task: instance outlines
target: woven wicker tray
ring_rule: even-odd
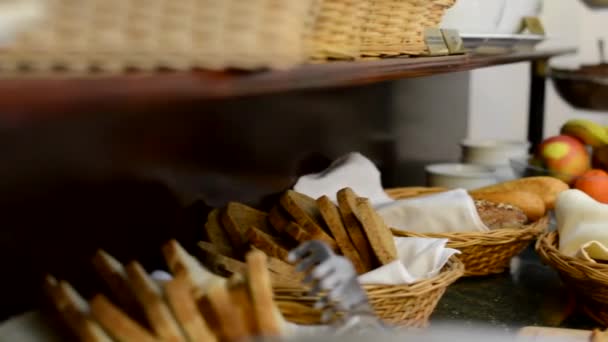
[[[506,228],[493,230],[487,233],[471,232],[436,234],[423,234],[393,230],[394,236],[444,238],[449,240],[448,247],[460,250],[462,254],[458,256],[463,262],[466,269],[465,276],[482,276],[501,273],[508,269],[512,258],[520,253],[533,241],[545,231],[549,223],[549,217],[546,216],[535,222],[522,228]],[[423,188],[399,188],[386,190],[387,194],[396,199],[415,197],[415,193],[422,194],[429,194],[438,192],[443,190],[435,188],[428,188],[426,192]]]
[[[557,232],[549,232],[541,236],[536,243],[536,250],[543,262],[557,270],[564,283],[573,291],[577,298],[577,303],[588,316],[604,326],[608,326],[608,265],[605,264],[595,263],[567,256],[558,251],[559,236]]]
[[[410,285],[373,285],[365,286],[370,301],[378,316],[386,322],[394,325],[412,327],[427,327],[430,316],[447,288],[464,274],[464,266],[460,260],[453,257],[444,268],[440,274],[433,278]],[[307,288],[274,287],[275,299],[285,318],[292,322],[300,324],[320,324],[320,312],[313,309],[314,304],[318,298],[307,296]]]

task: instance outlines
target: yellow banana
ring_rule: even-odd
[[[583,119],[574,119],[568,121],[561,129],[561,134],[571,136],[579,139],[584,142],[584,143],[593,147],[600,147],[608,144],[608,131],[598,124],[592,121]]]

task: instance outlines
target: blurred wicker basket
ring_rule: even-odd
[[[355,0],[323,0],[320,6],[320,10],[312,33],[311,58],[316,60],[333,59],[357,59],[360,55],[361,30],[364,16],[366,13],[369,5],[369,1]]]
[[[36,26],[18,36],[13,44],[0,51],[0,69],[7,70],[26,68],[44,70],[56,68],[75,70],[99,69],[105,71],[120,71],[127,68],[146,69],[165,67],[173,69],[185,69],[196,67],[211,69],[238,68],[243,69],[268,68],[285,68],[299,64],[306,60],[310,52],[307,47],[321,0],[141,0],[47,0],[45,18]]]
[[[456,0],[369,0],[370,8],[363,24],[361,49],[362,55],[373,56],[387,55],[391,56],[404,54],[413,55],[420,55],[428,52],[424,37],[424,32],[426,28],[438,27],[446,10],[454,4]]]
[[[385,285],[365,286],[369,299],[378,316],[389,324],[411,327],[425,327],[428,323],[430,317],[446,289],[464,274],[464,266],[458,259],[453,257],[444,268],[440,274],[433,278],[410,285],[389,286]],[[312,308],[318,298],[307,296],[307,290],[303,288],[283,287],[275,287],[275,299],[285,318],[294,323],[311,325],[320,323],[320,312]]]
[[[448,247],[461,251],[459,257],[465,265],[465,276],[482,276],[501,273],[509,268],[511,259],[520,253],[533,241],[547,229],[550,217],[546,216],[523,228],[506,228],[493,230],[485,233],[473,232],[434,234],[424,234],[408,232],[393,229],[394,236],[444,238],[449,240]],[[399,188],[386,190],[388,195],[396,199],[414,197],[413,193],[417,192],[423,194],[435,193],[443,190],[430,188],[425,193],[423,188]],[[410,194],[404,197],[399,195]]]
[[[573,291],[577,298],[577,303],[587,315],[604,326],[608,326],[608,265],[599,263],[595,263],[564,255],[558,251],[559,237],[558,232],[551,232],[545,234],[539,238],[536,244],[536,250],[543,262],[557,270],[564,283]]]

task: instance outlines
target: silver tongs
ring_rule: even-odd
[[[357,274],[351,262],[346,258],[335,254],[325,243],[318,241],[310,241],[302,244],[289,253],[289,261],[296,264],[296,271],[306,273],[304,284],[312,286],[309,295],[321,297],[315,304],[316,309],[322,310],[322,323],[333,323],[337,334],[372,331],[377,330],[386,330],[387,328],[375,314],[369,302],[367,295],[359,283]],[[338,318],[338,313],[343,314]]]

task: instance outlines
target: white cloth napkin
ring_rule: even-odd
[[[395,241],[398,252],[399,259],[384,266],[359,276],[360,283],[366,285],[401,285],[410,284],[436,276],[454,254],[459,254],[460,252],[454,249],[446,248],[447,239],[411,238],[395,237]]]
[[[381,181],[381,174],[373,162],[359,153],[354,152],[346,155],[334,161],[329,168],[320,173],[307,175],[301,177],[294,186],[294,190],[316,199],[324,195],[328,196],[335,204],[337,202],[336,195],[338,191],[344,188],[349,187],[360,196],[368,198],[375,205],[380,205],[394,201],[384,192]]]
[[[419,233],[441,233],[464,232],[486,232],[490,229],[483,223],[477,211],[474,201],[465,189],[457,189],[436,194],[409,199],[395,201],[377,208],[379,214],[388,226],[400,230]]]
[[[559,234],[559,248],[560,252],[568,256],[575,257],[579,257],[589,261],[602,260],[608,261],[608,205],[600,203],[595,200],[582,191],[573,189],[562,192],[558,197],[555,208],[557,223],[557,227]]]

